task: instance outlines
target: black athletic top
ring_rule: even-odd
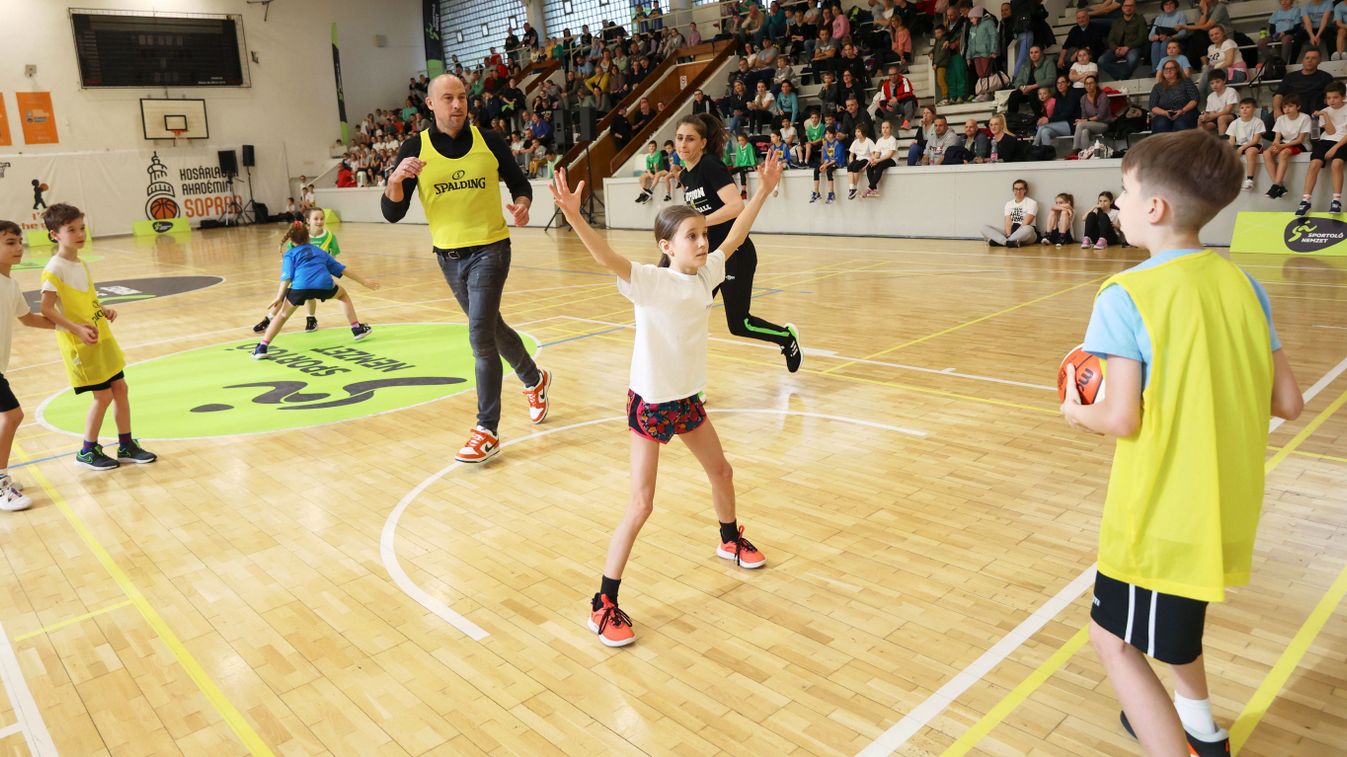
[[[686,167],[679,173],[679,180],[685,190],[685,202],[703,215],[708,216],[726,205],[718,195],[719,190],[727,185],[733,185],[734,181],[729,172],[720,159],[707,153],[691,168]],[[733,224],[733,218],[717,224],[708,226],[708,243],[711,251],[717,249],[727,236]],[[740,250],[750,246],[750,241],[746,239]]]

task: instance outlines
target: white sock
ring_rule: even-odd
[[[1174,700],[1175,707],[1186,730],[1198,737],[1214,735],[1217,731],[1213,718],[1209,699],[1189,699],[1176,692]]]

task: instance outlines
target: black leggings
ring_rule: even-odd
[[[859,173],[869,164],[864,160],[854,160],[848,163],[847,168],[848,173]]]
[[[1097,208],[1087,214],[1084,227],[1084,233],[1086,237],[1095,240],[1102,238],[1110,245],[1118,244],[1118,236],[1108,215],[1101,210]]]
[[[876,163],[872,163],[867,169],[869,188],[873,190],[877,189],[884,172],[887,168],[896,166],[896,161],[891,158]]]
[[[746,240],[726,262],[725,280],[717,289],[722,298],[728,330],[736,336],[770,342],[785,347],[793,338],[786,328],[753,316],[750,312],[754,276],[757,263],[756,250],[751,240]]]

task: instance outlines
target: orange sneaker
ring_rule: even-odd
[[[547,418],[549,407],[548,390],[552,381],[552,375],[550,371],[539,368],[540,376],[538,383],[534,387],[526,388],[523,392],[528,402],[530,417],[533,424],[540,424]]]
[[[484,462],[495,456],[499,451],[500,444],[497,436],[479,426],[475,426],[469,438],[454,457],[458,462],[475,464]]]
[[[603,644],[610,647],[620,647],[628,645],[635,641],[635,635],[630,618],[622,611],[605,595],[601,595],[602,608],[592,611],[588,624],[589,629],[596,633]]]
[[[765,557],[753,544],[743,537],[744,527],[739,525],[738,535],[735,541],[725,542],[720,545],[716,553],[718,557],[729,560],[733,560],[741,567],[748,569],[756,569],[766,564]]]

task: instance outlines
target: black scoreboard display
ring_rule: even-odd
[[[133,13],[83,11],[71,9],[71,17],[82,87],[86,88],[109,87],[162,87],[247,86],[242,53],[240,17],[234,16],[205,16],[137,15]]]

